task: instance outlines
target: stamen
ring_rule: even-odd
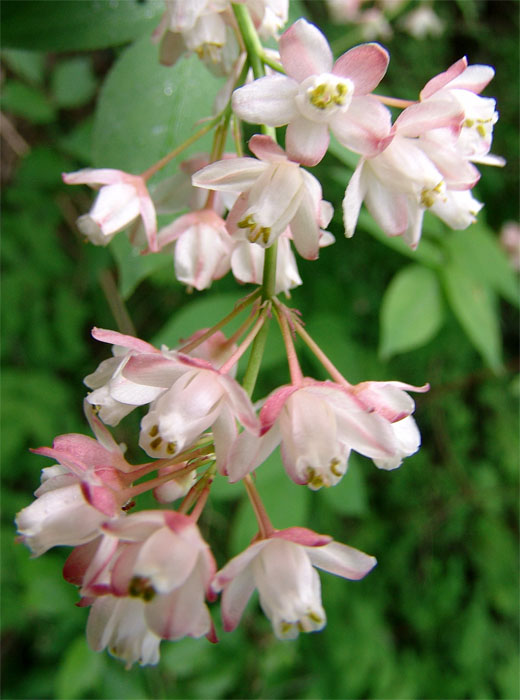
[[[339,460],[335,458],[331,460],[330,465],[330,470],[332,474],[338,477],[342,477],[342,472],[337,468],[340,464],[340,460]]]
[[[157,424],[156,424],[154,425],[153,425],[149,432],[149,436],[153,438],[154,437],[158,435],[159,429]]]
[[[175,442],[168,442],[167,444],[166,451],[168,454],[173,455],[176,451],[177,447]]]
[[[162,438],[161,437],[157,437],[150,443],[150,447],[155,450],[156,449],[160,446],[162,442]]]
[[[156,592],[153,586],[147,578],[139,576],[134,576],[131,580],[128,589],[129,595],[132,597],[140,597],[146,602],[148,602],[154,598]]]
[[[323,619],[319,614],[314,611],[310,611],[307,615],[309,619],[318,624],[322,623]]]

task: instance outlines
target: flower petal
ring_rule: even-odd
[[[292,79],[282,75],[278,74],[260,78],[234,91],[232,98],[233,111],[244,121],[255,124],[264,124],[275,127],[281,126],[290,122],[297,115],[297,108],[294,99],[298,91],[298,83]]]
[[[266,167],[265,163],[256,159],[247,157],[242,158],[224,159],[208,165],[200,170],[192,176],[192,183],[194,186],[221,191],[241,192],[250,189],[257,179],[264,171]]]
[[[321,547],[306,547],[306,551],[313,565],[332,574],[353,580],[358,580],[362,578],[375,566],[377,562],[375,558],[349,546],[336,542],[332,542]]]
[[[313,166],[321,161],[327,150],[330,138],[327,124],[323,123],[312,122],[304,117],[299,117],[292,120],[289,124],[286,133],[286,150],[291,160],[297,161],[306,166]]]
[[[300,82],[311,75],[331,72],[333,59],[331,50],[327,40],[318,28],[304,19],[299,19],[280,37],[279,44],[280,57],[283,66],[290,77]]]
[[[367,157],[374,157],[384,149],[392,139],[391,126],[391,112],[373,96],[366,96],[353,99],[347,113],[334,116],[330,123],[331,129],[340,143],[351,150]]]
[[[389,63],[389,54],[379,43],[367,43],[352,48],[337,59],[332,69],[333,74],[352,80],[355,86],[354,94],[357,96],[369,94],[377,86],[385,74]]]

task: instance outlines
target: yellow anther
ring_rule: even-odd
[[[463,122],[463,126],[469,128],[473,127],[475,123],[473,119],[468,118]]]
[[[128,590],[130,597],[140,597],[146,602],[152,600],[156,592],[148,579],[140,576],[134,576],[130,581]]]
[[[323,622],[323,618],[317,613],[313,611],[312,611],[308,613],[308,618],[314,622],[319,624]]]
[[[267,244],[269,240],[271,232],[271,228],[269,227],[262,227],[260,230],[261,235],[265,245],[266,244]]]
[[[154,424],[156,425],[153,425],[149,432],[149,436],[153,438],[154,437],[158,435],[159,431],[158,425]]]
[[[479,135],[483,138],[486,136],[486,132],[485,127],[481,124],[479,124],[476,129]]]
[[[150,443],[150,447],[155,450],[156,449],[160,446],[162,442],[162,438],[161,437],[157,437]]]
[[[338,467],[340,464],[340,460],[336,459],[332,459],[330,463],[330,470],[335,476],[340,477],[342,476],[342,473]]]
[[[255,224],[254,220],[251,214],[249,214],[249,215],[240,221],[238,222],[237,226],[240,228],[254,228]]]
[[[284,635],[288,633],[292,629],[294,625],[290,623],[283,621],[280,626],[282,634]]]
[[[177,447],[175,442],[168,442],[166,448],[166,452],[171,455],[173,455],[176,451],[176,449]]]

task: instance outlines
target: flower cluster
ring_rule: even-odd
[[[55,545],[74,547],[64,567],[64,578],[79,587],[81,605],[90,607],[87,635],[93,649],[108,649],[127,663],[157,664],[161,639],[176,640],[186,636],[218,639],[208,605],[221,593],[222,622],[226,632],[235,629],[255,588],[261,605],[281,640],[325,626],[318,569],[352,580],[362,579],[376,563],[373,557],[304,527],[274,528],[251,476],[278,447],[286,474],[297,485],[316,490],[337,486],[347,469],[351,450],[370,458],[379,469],[393,470],[420,448],[420,434],[412,415],[416,406],[409,393],[429,390],[398,381],[350,383],[309,336],[297,311],[286,306],[276,296],[302,283],[293,250],[307,260],[317,260],[321,248],[335,241],[326,229],[334,213],[317,178],[304,168],[319,164],[328,149],[331,132],[341,145],[361,156],[342,202],[346,236],[353,235],[362,201],[387,235],[402,235],[412,248],[418,244],[424,212],[428,209],[456,229],[470,225],[481,205],[470,193],[480,174],[473,163],[500,165],[502,160],[490,154],[496,101],[479,95],[494,74],[489,66],[469,66],[464,58],[428,82],[414,103],[374,94],[390,63],[388,52],[376,42],[354,47],[334,61],[328,41],[318,28],[301,18],[281,35],[275,57],[260,47],[259,36],[274,36],[287,19],[287,1],[169,0],[156,34],[162,62],[170,65],[188,50],[196,53],[215,70],[231,75],[234,90],[228,104],[200,134],[216,126],[212,155],[200,154],[184,162],[179,173],[152,186],[147,182],[173,155],[169,154],[139,176],[116,170],[86,170],[63,175],[65,183],[102,186],[90,213],[79,218],[78,227],[95,244],[107,245],[116,233],[131,225],[131,239],[147,254],[171,250],[178,280],[201,291],[231,270],[238,281],[259,286],[213,327],[200,330],[176,348],[158,348],[139,338],[95,327],[93,337],[113,346],[113,355],[84,379],[89,389],[84,409],[96,438],[62,434],[51,447],[33,450],[57,462],[44,470],[35,501],[17,515],[19,537],[38,556]],[[197,525],[216,479],[243,483],[259,525],[249,547],[219,568]],[[270,318],[277,321],[288,359],[289,381],[253,405],[252,398]],[[136,442],[149,459],[143,464],[131,465],[109,431],[136,408],[143,412]],[[250,156],[244,156],[238,139],[235,154],[223,153],[231,116],[262,127],[249,141]],[[302,374],[294,339],[303,341],[330,375],[325,381]],[[138,497],[147,491],[165,509],[135,510]],[[220,329],[243,313],[239,329],[228,338]],[[157,231],[156,214],[182,214]],[[275,128],[285,126],[285,150],[277,144]],[[247,356],[247,367],[240,380],[238,362]],[[389,106],[403,108],[394,121]]]

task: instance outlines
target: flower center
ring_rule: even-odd
[[[326,121],[339,111],[343,112],[348,109],[354,92],[354,85],[351,80],[330,74],[323,74],[316,76],[311,76],[301,83],[299,93],[296,97],[296,101],[302,115],[310,120],[319,122]]]
[[[420,203],[423,207],[428,208],[432,207],[436,203],[439,198],[445,201],[445,192],[446,188],[443,179],[434,187],[429,189],[425,187],[422,189],[420,197]]]
[[[246,234],[249,241],[256,244],[261,238],[261,243],[267,246],[271,233],[271,227],[263,227],[258,224],[250,212],[246,217],[237,223],[238,227],[244,229],[248,229]]]

